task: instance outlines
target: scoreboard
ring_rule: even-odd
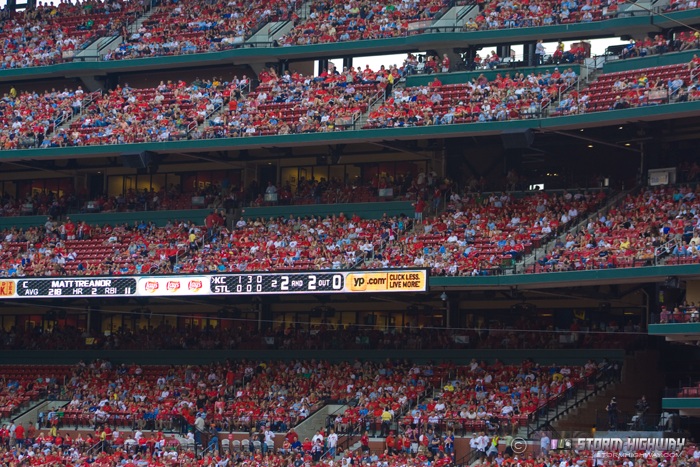
[[[0,279],[0,298],[95,297],[130,297],[199,296],[287,294],[394,292],[427,292],[428,272],[423,269],[397,269],[395,270],[347,271],[266,272],[200,275],[85,277],[29,278],[12,278]]]

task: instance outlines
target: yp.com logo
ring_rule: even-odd
[[[349,284],[350,291],[379,291],[386,290],[388,282],[387,275],[386,273],[365,273],[361,274],[348,274]]]

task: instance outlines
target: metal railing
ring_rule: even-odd
[[[466,16],[475,8],[477,8],[477,2],[475,1],[470,1],[458,12],[454,21],[458,24],[463,21]]]
[[[680,427],[677,422],[677,415],[669,413],[627,412],[621,412],[609,413],[604,410],[596,410],[596,426],[599,431],[609,430],[612,431],[651,431],[676,432]]]
[[[551,428],[551,423],[564,416],[584,402],[597,395],[604,390],[610,385],[618,381],[619,375],[610,369],[603,369],[589,376],[578,384],[563,392],[555,398],[551,399],[540,405],[536,411],[528,418],[527,427],[528,437],[531,437],[534,433]]]
[[[103,441],[101,440],[90,447],[86,450],[84,455],[89,457],[94,456],[99,453],[102,453],[109,449],[109,443],[105,440]]]
[[[341,435],[338,443],[337,452],[345,452],[349,450],[353,445],[359,441],[363,433],[364,424],[358,421],[352,425],[350,430],[345,433]]]
[[[664,391],[664,397],[669,398],[700,398],[700,384],[695,383],[697,384],[690,386],[684,386],[680,385],[675,388],[666,388]]]

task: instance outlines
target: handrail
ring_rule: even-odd
[[[381,101],[385,102],[386,98],[386,94],[384,92],[378,91],[369,102],[368,105],[367,110],[364,114],[360,114],[360,117],[358,117],[358,121],[363,115],[365,118],[365,124],[368,120],[372,110],[377,103]],[[356,121],[353,121],[353,129],[357,129],[355,127]]]
[[[569,412],[580,404],[586,401],[608,387],[611,384],[617,381],[617,375],[613,372],[608,371],[608,368],[604,368],[588,376],[572,388],[571,391],[565,391],[561,393],[553,400],[545,401],[542,405],[541,404],[528,421],[527,428],[528,437],[530,437],[536,432],[541,431],[546,428],[551,427],[551,423]],[[583,389],[584,393],[580,398],[578,392]],[[555,413],[550,416],[549,413],[553,407]],[[589,390],[588,387],[591,383],[591,379],[593,388]]]
[[[456,24],[463,20],[465,16],[466,16],[477,6],[477,2],[473,1],[472,1],[468,3],[457,13],[455,20]]]
[[[649,413],[647,410],[631,412],[622,412],[618,411],[613,417],[607,411],[601,410],[596,410],[596,425],[597,429],[602,430],[609,429],[648,432],[655,431],[674,432],[680,430],[680,424],[677,420],[679,415],[667,412],[659,413]]]
[[[73,109],[70,110],[66,109],[61,112],[55,119],[50,120],[51,125],[43,129],[44,136],[46,136],[55,133],[59,126],[83,114],[85,110],[96,98],[102,94],[102,89],[97,90],[85,95],[77,114],[73,114]],[[39,144],[35,137],[33,144],[29,144],[28,147],[39,147]]]
[[[700,67],[696,67],[692,69],[691,70],[690,72],[691,82],[695,82],[698,77],[700,74]]]
[[[287,20],[279,21],[277,25],[273,28],[268,29],[268,40],[271,44],[274,40],[273,37],[282,29],[289,23],[289,19],[285,19]]]
[[[584,216],[580,216],[576,219],[574,219],[575,223],[570,222],[567,226],[562,226],[556,231],[554,231],[546,237],[542,239],[540,246],[533,249],[532,254],[533,264],[535,268],[539,265],[537,262],[537,251],[541,249],[546,252],[551,243],[559,239],[565,238],[566,234],[570,232],[574,232],[586,225],[593,219],[599,219],[602,213],[609,211],[612,207],[616,207],[624,200],[627,195],[635,192],[640,187],[634,187],[629,190],[622,190],[604,203],[600,203],[596,206]],[[529,265],[528,261],[523,261],[523,274]]]
[[[661,245],[656,247],[654,251],[654,255],[655,259],[659,259],[660,257],[672,252],[673,248],[677,246],[677,242],[675,238],[674,238]]]
[[[338,451],[347,451],[351,445],[355,443],[358,438],[362,436],[363,430],[363,421],[359,421],[352,425],[352,430],[348,433],[341,434],[345,437],[337,444]]]
[[[86,450],[85,455],[89,456],[99,450],[99,452],[104,452],[105,450],[105,445],[106,441],[101,440],[96,443]]]

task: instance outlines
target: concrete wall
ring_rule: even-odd
[[[697,304],[700,303],[700,281],[694,280],[696,281],[687,281],[686,286],[686,299],[689,303],[693,302]]]
[[[645,57],[622,60],[617,60],[606,63],[603,68],[603,72],[607,73],[630,70],[634,70],[646,68],[690,62],[694,54],[698,53],[698,49],[681,52],[677,52],[659,55],[652,55]]]

